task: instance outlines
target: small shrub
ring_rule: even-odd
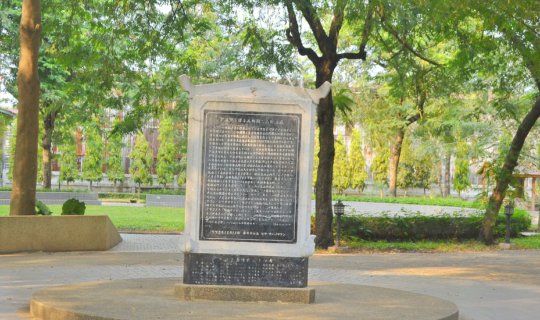
[[[69,199],[65,202],[64,203],[62,207],[62,215],[84,215],[86,207],[85,203],[74,198],[70,198],[72,199]]]
[[[48,207],[46,204],[41,201],[37,200],[36,203],[36,213],[39,215],[51,215],[52,213],[52,212]]]

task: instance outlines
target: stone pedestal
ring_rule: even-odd
[[[311,288],[288,288],[268,287],[250,286],[252,287],[240,286],[218,285],[192,285],[183,283],[175,285],[175,294],[179,299],[187,301],[204,300],[230,301],[251,302],[269,302],[298,303],[309,304],[315,302],[315,289]]]

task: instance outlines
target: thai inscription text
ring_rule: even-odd
[[[204,114],[203,154],[200,240],[276,242],[296,243],[298,175],[301,115],[255,112],[239,112],[206,110]]]

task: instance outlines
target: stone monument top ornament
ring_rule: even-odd
[[[331,86],[329,82],[314,90],[277,84],[259,80],[247,80],[205,85],[192,85],[188,76],[182,76],[179,81],[190,97],[188,132],[188,142],[185,214],[185,228],[181,246],[184,253],[184,284],[199,285],[251,286],[305,288],[307,284],[308,257],[314,253],[314,236],[310,234],[313,155],[316,107],[320,99],[328,95]]]

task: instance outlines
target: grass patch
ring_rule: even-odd
[[[184,208],[141,207],[123,206],[96,206],[88,205],[86,209],[85,215],[108,215],[115,226],[122,231],[142,231],[165,232],[180,232],[184,230]],[[53,211],[53,215],[60,215],[61,211],[61,205],[50,205],[49,208]],[[9,206],[4,205],[0,207],[0,216],[7,216],[9,213]]]
[[[536,236],[523,237],[517,238],[512,239],[511,242],[515,244],[517,249],[540,249],[540,235],[536,235]]]
[[[334,196],[332,200],[352,201],[363,202],[386,203],[408,204],[423,205],[446,206],[467,208],[484,209],[485,206],[479,201],[469,201],[457,198],[426,197],[386,197],[362,196]]]
[[[415,252],[438,253],[463,252],[470,252],[493,251],[501,250],[498,245],[494,245],[488,246],[481,242],[476,240],[456,241],[427,241],[405,242],[370,241],[366,240],[352,240],[348,241],[342,241],[341,245],[348,247],[353,251],[362,252]],[[540,249],[540,235],[536,236],[512,238],[511,242],[515,244],[515,249]],[[504,238],[500,238],[498,242],[503,242]]]
[[[363,240],[358,240],[345,243],[346,246],[359,251],[370,251],[393,252],[457,252],[480,251],[486,251],[498,249],[496,246],[487,246],[480,242],[472,240],[464,241],[428,241],[406,242],[369,241]]]

